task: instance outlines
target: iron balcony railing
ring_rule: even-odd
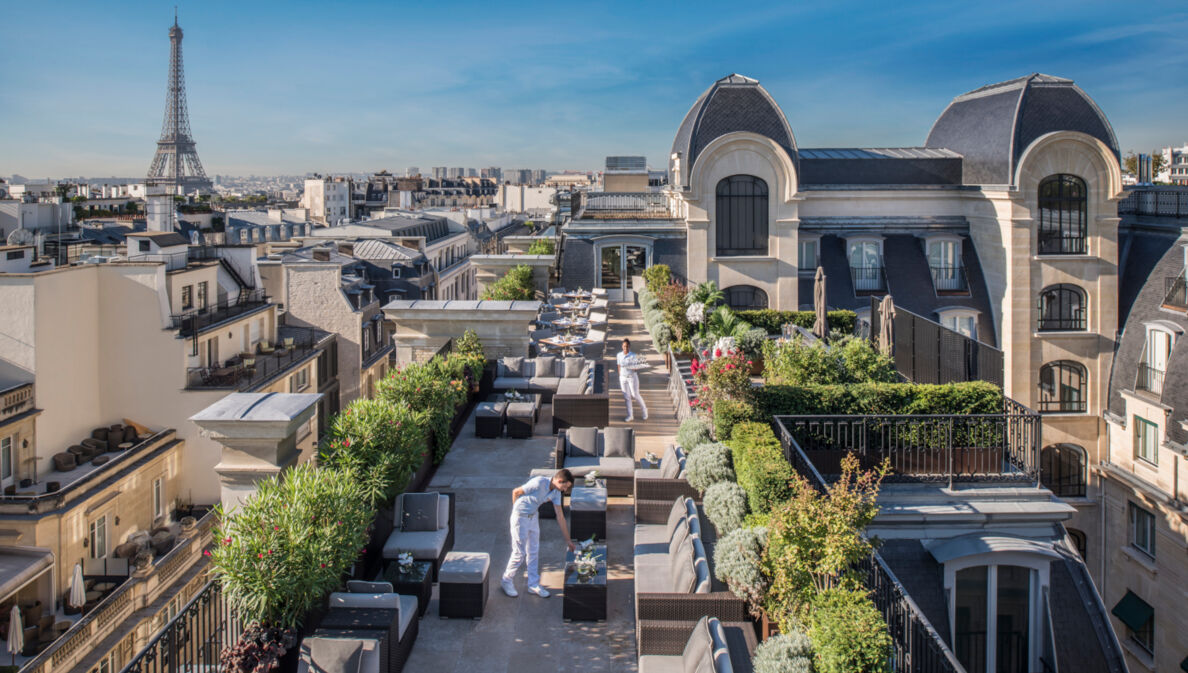
[[[1188,279],[1183,271],[1179,275],[1166,277],[1166,292],[1163,304],[1166,306],[1188,310]]]
[[[1084,331],[1087,326],[1086,316],[1083,310],[1074,310],[1071,315],[1053,316],[1041,316],[1038,322],[1038,331]]]
[[[1135,390],[1147,391],[1159,395],[1162,393],[1165,375],[1165,371],[1152,367],[1146,363],[1140,363],[1138,369],[1135,386]]]
[[[656,193],[596,192],[584,195],[586,212],[596,211],[637,212],[649,214],[668,214],[668,206],[667,199],[664,194]]]
[[[239,355],[221,366],[211,367],[197,367],[188,369],[187,389],[227,388],[225,389],[249,390],[276,377],[309,358],[319,351],[312,331],[308,336],[296,337],[290,345],[283,340],[272,353],[261,353],[248,356]]]
[[[1047,232],[1041,231],[1038,235],[1038,253],[1051,255],[1068,254],[1085,254],[1087,251],[1085,234],[1065,231],[1055,231]]]
[[[886,290],[886,284],[884,270],[883,266],[873,266],[859,267],[851,266],[850,271],[854,289],[856,293],[882,292]]]
[[[122,669],[120,673],[173,673],[179,671],[221,671],[219,660],[222,650],[238,641],[243,629],[240,619],[226,600],[217,580],[206,584],[156,636]]]
[[[171,316],[171,327],[180,331],[181,337],[191,337],[208,327],[257,310],[269,304],[269,298],[261,288],[246,291],[234,299],[220,301],[202,308],[195,309]]]
[[[795,465],[803,453],[805,465],[796,465],[827,480],[841,473],[841,461],[848,454],[854,454],[864,469],[876,467],[886,459],[892,468],[887,480],[904,481],[947,481],[950,486],[956,482],[1012,480],[1040,483],[1041,472],[1039,444],[1041,424],[1040,415],[1025,406],[1007,398],[1002,413],[961,415],[811,415],[777,416],[787,459]]]
[[[935,291],[940,292],[968,292],[968,284],[965,272],[963,266],[930,266]]]
[[[1119,202],[1118,211],[1121,216],[1125,214],[1162,217],[1188,218],[1188,189],[1134,189],[1128,191],[1126,196]]]

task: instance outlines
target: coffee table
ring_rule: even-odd
[[[605,543],[594,547],[597,561],[595,575],[583,576],[578,573],[574,564],[575,554],[567,551],[563,595],[563,620],[605,620],[607,615],[607,551]]]
[[[605,480],[596,480],[596,486],[585,486],[585,480],[578,480],[579,485],[575,485],[572,489],[570,497],[570,532],[575,539],[582,540],[586,539],[593,535],[596,540],[606,541],[606,522],[607,492]]]
[[[432,588],[432,561],[414,561],[412,573],[402,573],[398,564],[393,561],[388,564],[382,579],[391,583],[395,592],[398,594],[418,596],[418,616],[424,616],[431,598]]]
[[[534,422],[538,422],[540,411],[542,407],[543,396],[538,393],[520,393],[521,399],[516,402],[529,402],[533,404],[534,418]],[[508,399],[504,393],[498,393],[489,396],[487,401],[493,403],[515,403]]]

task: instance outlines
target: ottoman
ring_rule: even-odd
[[[528,438],[532,436],[536,413],[535,406],[532,402],[508,403],[506,413],[507,433],[510,438]]]
[[[452,551],[447,553],[438,574],[439,592],[439,614],[440,618],[461,617],[480,619],[483,615],[488,593],[490,558],[486,552],[472,552]]]
[[[575,486],[572,490],[570,498],[570,533],[572,538],[576,540],[588,540],[592,534],[596,540],[606,541],[606,518],[607,492],[604,487],[595,487]]]
[[[502,433],[505,413],[507,406],[507,402],[481,402],[476,406],[475,417],[475,436],[485,438],[498,438]]]

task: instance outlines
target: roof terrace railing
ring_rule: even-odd
[[[585,217],[596,218],[620,215],[626,215],[656,217],[666,217],[670,216],[667,198],[664,194],[651,192],[641,193],[617,192],[594,192],[577,195],[574,203],[575,209],[579,205],[583,207]]]
[[[244,625],[226,600],[217,581],[211,581],[204,586],[152,640],[121,669],[121,673],[161,673],[179,671],[221,670],[220,655],[223,649],[238,641]]]
[[[938,481],[947,483],[996,480],[1039,482],[1041,469],[1039,445],[1041,422],[1039,414],[1008,398],[1001,414],[943,415],[800,415],[775,417],[787,459],[802,472],[824,482],[841,472],[841,460],[852,452],[864,469],[876,467],[886,458],[893,472],[886,478],[890,481]]]
[[[170,316],[171,328],[178,330],[183,338],[191,337],[208,327],[257,310],[269,304],[270,300],[263,289],[257,288],[245,291],[235,298],[219,301],[202,308],[192,310]]]
[[[1146,216],[1188,218],[1188,189],[1180,189],[1164,188],[1162,189],[1136,189],[1128,190],[1125,197],[1120,200],[1118,206],[1118,213],[1122,215],[1126,214]]]

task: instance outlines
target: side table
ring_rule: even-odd
[[[607,585],[606,544],[595,545],[596,571],[593,575],[583,576],[578,573],[574,564],[575,554],[567,551],[564,581],[563,606],[563,620],[607,620]]]
[[[432,561],[414,561],[412,573],[402,573],[397,562],[393,561],[388,563],[384,573],[382,579],[391,583],[396,593],[404,595],[415,595],[418,599],[418,617],[422,617],[425,613],[431,599],[432,589]]]
[[[570,531],[572,538],[580,540],[588,539],[592,535],[598,540],[606,541],[606,522],[607,494],[605,481],[599,479],[596,486],[573,486],[570,497]]]

